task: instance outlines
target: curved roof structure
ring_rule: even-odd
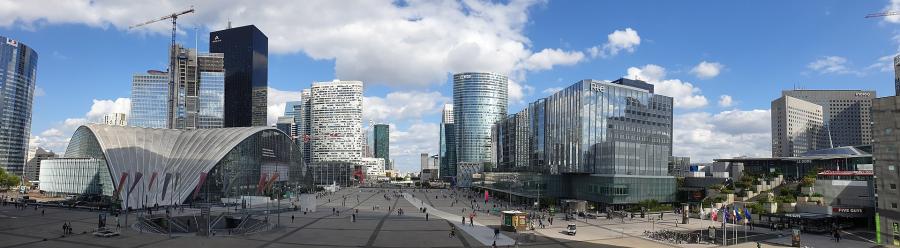
[[[138,206],[169,205],[185,201],[215,165],[235,147],[250,136],[270,129],[283,135],[283,133],[272,127],[245,127],[189,130],[159,129],[105,125],[101,124],[88,124],[78,128],[68,146],[65,157],[88,157],[106,160],[119,199],[123,199],[123,207]]]

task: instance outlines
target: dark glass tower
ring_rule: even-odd
[[[36,75],[38,55],[32,48],[11,38],[0,36],[0,166],[11,174],[22,176],[28,149]]]
[[[385,161],[386,169],[393,169],[391,164],[390,166],[389,147],[390,142],[389,135],[389,125],[385,124],[375,124],[374,127],[374,152],[376,158],[383,158]]]
[[[211,53],[224,53],[225,82],[224,127],[266,126],[267,116],[267,46],[268,38],[258,29],[252,25],[244,26],[217,31],[210,33],[210,43],[209,48]]]

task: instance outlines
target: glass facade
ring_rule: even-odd
[[[456,157],[458,162],[482,163],[491,161],[491,128],[494,123],[506,117],[508,100],[507,90],[508,80],[506,76],[494,73],[469,72],[453,74],[453,110],[454,115],[453,120],[456,125]]]
[[[266,126],[267,110],[267,81],[268,69],[267,65],[268,47],[268,38],[258,29],[251,25],[211,32],[209,48],[211,53],[225,53],[224,65],[225,71],[225,100],[224,127],[235,127]]]
[[[167,73],[156,71],[151,71],[146,74],[135,74],[132,79],[131,102],[131,113],[129,117],[129,125],[138,127],[153,128],[168,128],[167,120],[169,81]]]
[[[440,175],[444,178],[456,176],[457,169],[456,164],[456,139],[455,130],[456,132],[455,124],[451,123],[442,123],[440,129],[440,162]]]
[[[390,151],[389,147],[390,143],[390,138],[389,125],[385,124],[374,124],[374,154],[376,158],[382,158],[386,161],[390,161]],[[389,165],[386,169],[392,169]]]
[[[113,196],[113,184],[105,160],[90,158],[66,158],[64,159],[52,159],[41,161],[40,177],[44,179],[39,186],[41,191],[47,192],[51,194],[74,194],[104,196]]]
[[[668,164],[672,151],[673,98],[652,93],[652,85],[636,80],[621,79],[611,82],[592,80],[582,80],[546,98],[531,103],[522,111],[496,123],[493,130],[496,169],[485,176],[487,180],[493,172],[496,177],[509,177],[503,173],[516,172],[540,173],[546,182],[538,189],[544,189],[547,196],[587,200],[605,204],[632,204],[644,200],[654,199],[664,203],[674,201],[675,189],[675,179],[668,175]]]
[[[219,128],[223,126],[224,96],[224,72],[200,72],[199,113],[198,128]]]
[[[38,56],[34,50],[22,43],[10,38],[0,36],[0,166],[12,174],[22,176],[27,154],[31,123],[32,108],[35,85]]]

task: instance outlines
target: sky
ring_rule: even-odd
[[[255,25],[269,37],[269,124],[282,114],[285,102],[299,99],[299,92],[315,81],[360,80],[365,83],[364,120],[391,124],[391,155],[400,171],[418,171],[420,153],[437,154],[441,105],[452,102],[452,72],[491,71],[509,75],[509,114],[517,112],[529,103],[583,79],[613,80],[622,77],[642,79],[655,85],[657,93],[675,98],[673,156],[690,156],[692,162],[708,162],[715,158],[771,155],[770,102],[787,89],[853,89],[876,90],[878,96],[894,95],[891,58],[900,51],[900,16],[864,19],[866,14],[900,9],[900,0],[880,1],[568,1],[517,0],[488,2],[477,0],[344,0],[274,1],[200,0],[190,1],[28,0],[0,0],[0,34],[17,40],[37,50],[39,58],[30,143],[62,153],[72,132],[81,124],[94,122],[109,112],[129,112],[131,76],[151,69],[165,70],[171,23],[161,22],[130,30],[129,26],[193,6],[197,12],[179,18],[178,43],[208,51],[208,33],[228,26]]]

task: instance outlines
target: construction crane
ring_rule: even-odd
[[[173,52],[176,46],[177,19],[179,16],[195,12],[195,10],[192,5],[189,9],[177,12],[152,20],[142,23],[130,26],[129,29],[132,29],[150,24],[169,19],[171,19],[172,24],[171,43]]]
[[[869,14],[864,17],[866,18],[870,18],[883,17],[887,16],[900,15],[900,12],[896,11],[887,11],[889,12],[873,13]]]

